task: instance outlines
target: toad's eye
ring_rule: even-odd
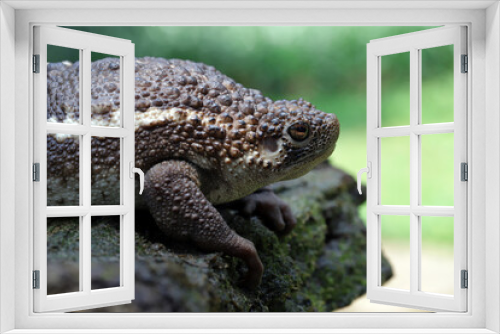
[[[298,141],[302,141],[308,138],[309,134],[309,125],[306,123],[302,122],[298,122],[291,125],[288,130],[289,135],[295,140]]]

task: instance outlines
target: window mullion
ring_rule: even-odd
[[[419,123],[420,91],[420,62],[418,49],[411,49],[410,52],[410,140],[410,290],[412,294],[417,293],[420,283],[420,253],[419,218],[414,211],[420,203],[420,139],[419,135],[415,133],[415,129]]]
[[[92,136],[99,137],[118,138],[122,138],[128,135],[128,130],[122,128],[118,128],[102,127],[92,126],[92,128],[90,129]]]
[[[79,95],[82,96],[82,106],[80,114],[80,118],[82,119],[82,124],[86,131],[82,139],[80,162],[81,161],[83,174],[80,180],[81,197],[83,200],[83,207],[90,207],[91,203],[91,131],[90,133],[91,119],[91,53],[88,48],[83,50],[82,65],[81,63],[80,71],[82,73],[82,83],[81,92],[84,93]]]
[[[89,48],[84,48],[80,71],[82,74],[82,90],[83,94],[80,94],[82,101],[82,107],[80,115],[82,121],[82,125],[86,128],[86,132],[83,136],[82,145],[82,150],[80,160],[83,165],[83,176],[80,180],[80,189],[82,189],[81,197],[83,200],[83,207],[90,209],[82,218],[83,227],[80,242],[82,265],[80,275],[83,282],[83,292],[90,293],[91,289],[91,217],[90,213],[91,199],[91,131],[90,133],[91,120],[91,52]]]

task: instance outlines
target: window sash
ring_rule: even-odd
[[[467,224],[467,182],[460,182],[460,164],[467,161],[467,149],[466,140],[467,76],[460,73],[461,65],[461,54],[467,54],[465,39],[466,33],[465,27],[454,26],[438,28],[371,41],[367,47],[368,74],[367,79],[367,160],[371,164],[373,177],[367,180],[367,296],[370,301],[399,306],[429,310],[452,311],[467,311],[467,289],[461,289],[460,271],[467,268]],[[422,248],[420,238],[420,216],[454,216],[454,295],[450,296],[427,293],[418,290],[421,277],[420,257]],[[419,50],[454,44],[454,123],[421,124],[421,60]],[[420,134],[454,133],[454,207],[435,207],[420,205],[421,189],[421,151]],[[381,280],[381,214],[405,215],[410,217],[410,290],[406,291],[382,287]],[[410,52],[410,122],[409,126],[382,127],[381,118],[381,57],[402,52]],[[410,206],[381,205],[380,169],[381,163],[381,137],[408,136],[410,141]]]
[[[134,71],[135,64],[134,53],[134,45],[128,41],[61,28],[41,26],[35,27],[34,50],[40,57],[40,73],[34,75],[34,89],[35,97],[34,112],[35,116],[34,131],[34,161],[40,163],[40,182],[34,183],[34,240],[35,246],[33,270],[40,270],[40,288],[33,290],[35,312],[63,312],[93,308],[105,305],[128,303],[134,298],[134,269],[135,265],[134,236],[135,184],[129,173],[129,167],[134,165],[135,120],[134,89],[135,84]],[[80,113],[79,124],[49,123],[46,118],[47,106],[47,45],[53,45],[80,50]],[[47,296],[47,225],[45,220],[49,217],[79,217],[79,273],[80,291]],[[79,206],[47,206],[47,159],[46,136],[52,133],[60,133],[76,135],[80,137],[79,176]],[[91,52],[100,52],[120,57],[120,74],[121,128],[94,127],[91,123]],[[115,288],[91,290],[91,216],[106,216],[120,214],[120,286]],[[91,204],[91,140],[93,136],[120,138],[120,205],[112,206],[95,206]]]

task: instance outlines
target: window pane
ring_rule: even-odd
[[[79,124],[79,97],[79,90],[80,83],[79,74],[79,62],[80,50],[56,46],[48,45],[47,48],[47,122],[52,122],[70,124]]]
[[[381,119],[382,127],[409,125],[410,116],[410,55],[408,51],[403,53],[381,56]]]
[[[121,127],[120,97],[120,84],[121,80],[120,73],[120,58],[116,56],[112,56],[95,52],[92,52],[91,88],[92,102],[91,108],[92,122],[92,126]]]
[[[421,50],[422,76],[422,91],[421,95],[422,111],[422,124],[429,123],[454,122],[454,69],[453,56],[454,54],[453,45],[439,47]]]
[[[422,216],[421,221],[421,291],[453,295],[454,279],[454,221],[453,217],[428,217]]]
[[[92,240],[91,245],[92,250],[91,265],[92,274],[91,289],[98,289],[116,287],[120,286],[120,216],[105,216],[103,217],[92,217],[91,224],[92,224],[91,235]]]
[[[421,201],[422,205],[441,206],[454,206],[454,133],[421,135],[421,156],[422,160],[421,165],[422,169],[421,171],[422,199]]]
[[[410,205],[410,147],[409,136],[404,137],[389,137],[380,139],[381,145],[381,179],[380,183],[381,191],[381,204],[386,205]]]
[[[47,206],[76,206],[80,205],[79,194],[80,153],[80,137],[75,135],[59,134],[47,134]]]
[[[91,144],[92,168],[92,186],[91,190],[92,196],[91,205],[118,205],[121,203],[120,194],[120,150],[121,138],[92,137]]]
[[[70,217],[68,218],[47,218],[47,294],[56,294],[80,291],[79,270],[79,231],[80,217]]]
[[[410,216],[397,216],[389,215],[381,217],[381,247],[383,253],[391,265],[393,270],[393,277],[383,285],[384,287],[408,290],[410,289]]]

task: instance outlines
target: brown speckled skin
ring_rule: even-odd
[[[272,230],[287,233],[294,227],[295,221],[289,208],[270,191],[256,191],[271,183],[303,175],[332,153],[339,134],[339,124],[335,115],[323,113],[304,100],[290,101],[273,101],[265,97],[257,90],[245,88],[211,66],[182,60],[167,60],[160,58],[137,58],[136,63],[136,165],[146,173],[144,197],[143,201],[164,233],[177,239],[190,240],[204,250],[221,251],[244,260],[249,268],[245,281],[248,286],[257,286],[261,279],[263,268],[253,243],[241,237],[228,227],[213,205],[246,199],[243,209],[247,214],[258,213]],[[78,143],[71,137],[48,135],[48,147],[49,205],[69,205],[78,200],[74,185],[78,180]],[[47,118],[49,122],[77,122],[79,117],[78,98],[78,63],[48,64],[48,105]],[[116,59],[108,58],[92,63],[92,123],[103,126],[117,126],[119,121],[119,64]],[[117,204],[120,193],[112,190],[118,186],[119,145],[109,139],[92,138],[92,204]],[[73,195],[65,194],[65,189],[72,190]]]

